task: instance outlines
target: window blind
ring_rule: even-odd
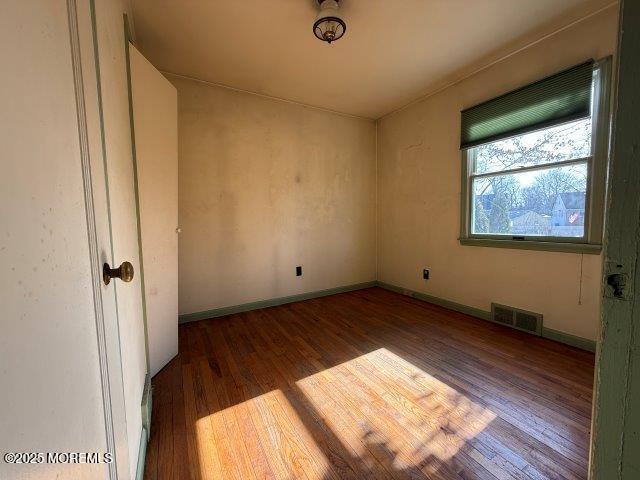
[[[498,97],[461,111],[461,150],[516,135],[590,116],[594,62],[590,60],[583,63]]]

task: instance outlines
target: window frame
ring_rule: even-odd
[[[599,254],[602,249],[607,170],[609,153],[609,143],[611,123],[610,118],[612,58],[610,56],[596,61],[594,65],[594,79],[592,121],[592,156],[519,169],[507,170],[490,174],[471,175],[472,170],[474,147],[461,150],[461,213],[459,242],[463,245],[582,253]],[[486,234],[472,233],[472,183],[474,178],[513,173],[535,169],[545,169],[586,162],[587,168],[587,181],[585,203],[584,237],[562,237]]]

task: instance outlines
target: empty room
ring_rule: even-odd
[[[640,2],[625,0],[1,0],[0,16],[4,74],[1,81],[0,278],[0,480],[292,480],[419,479],[448,480],[638,480],[640,476],[640,298],[634,285],[640,274]]]

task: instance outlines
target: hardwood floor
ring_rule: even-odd
[[[590,353],[522,333],[377,288],[373,288],[180,326],[180,354],[153,379],[154,402],[151,438],[147,449],[145,479],[515,479],[586,479],[588,453],[594,356]]]

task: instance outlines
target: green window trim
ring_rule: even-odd
[[[459,238],[461,245],[469,246],[492,247],[514,249],[523,249],[545,251],[573,253],[594,254],[600,254],[602,250],[602,244],[597,244],[547,241],[533,240],[525,241],[507,239],[483,238]]]
[[[498,235],[486,234],[473,234],[471,228],[471,187],[470,162],[475,144],[462,150],[461,187],[461,215],[459,240],[461,245],[551,251],[574,253],[599,254],[602,248],[607,169],[609,150],[611,88],[611,57],[607,57],[594,62],[586,62],[580,65],[590,64],[590,70],[595,72],[592,120],[594,127],[592,140],[593,144],[592,156],[587,159],[588,171],[585,217],[585,234],[583,238]],[[537,127],[526,132],[548,127],[550,125],[538,125]],[[480,143],[490,143],[494,139]],[[512,135],[506,135],[499,138],[506,138]]]

